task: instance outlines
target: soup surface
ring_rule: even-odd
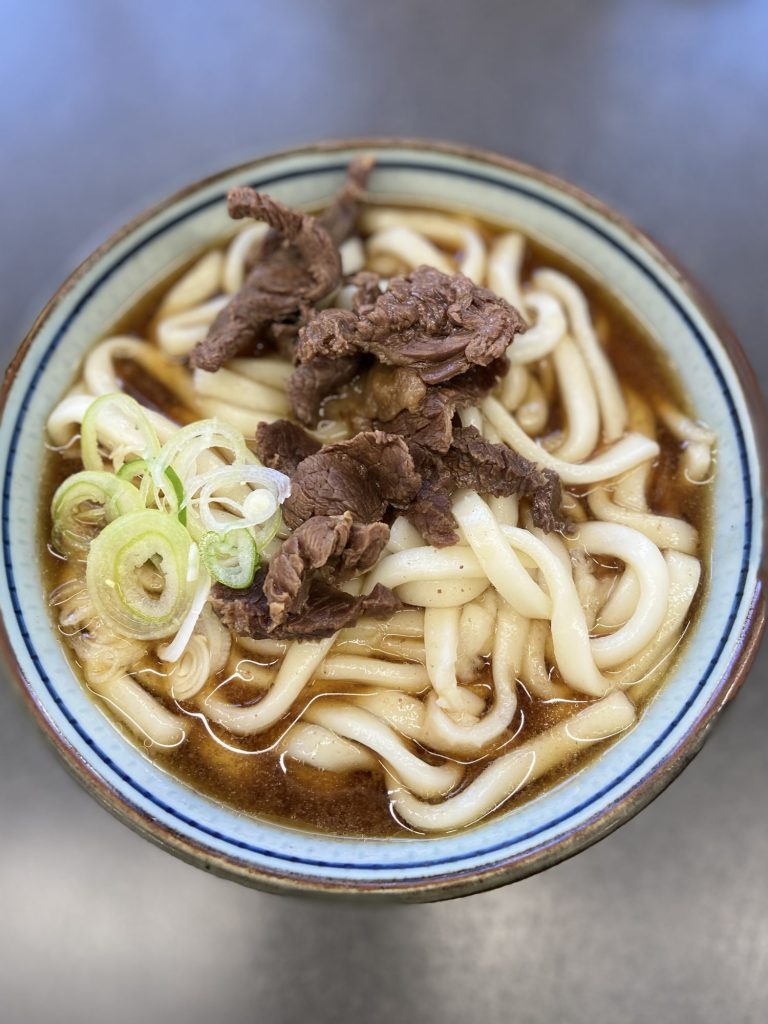
[[[179,624],[165,636],[125,637],[89,593],[89,550],[63,550],[51,537],[51,499],[83,465],[79,424],[91,398],[119,390],[180,427],[215,417],[251,440],[261,419],[295,418],[285,390],[293,368],[284,345],[232,358],[220,372],[191,369],[187,359],[258,259],[263,230],[253,223],[190,262],[175,278],[154,289],[97,344],[53,418],[41,523],[44,570],[54,618],[80,677],[119,728],[155,762],[196,789],[239,810],[295,827],[348,835],[415,836],[464,828],[492,813],[508,812],[573,775],[629,729],[658,691],[695,614],[704,589],[714,437],[695,417],[666,355],[617,301],[569,260],[505,226],[446,211],[386,208],[363,204],[341,252],[343,271],[377,273],[384,294],[391,279],[429,262],[448,275],[462,271],[521,309],[527,323],[509,347],[510,370],[475,400],[454,411],[453,430],[477,428],[486,443],[518,450],[516,430],[557,466],[567,530],[545,533],[535,523],[532,494],[497,494],[456,486],[452,505],[461,531],[454,547],[434,548],[396,507],[384,514],[390,537],[371,569],[352,577],[352,592],[380,576],[401,600],[402,608],[379,618],[364,615],[324,640],[245,635],[223,626],[208,600],[189,641],[170,662],[167,649]],[[323,444],[341,441],[359,432],[372,364],[367,355],[356,375],[327,396],[310,434]],[[441,574],[429,564],[452,549],[480,560],[481,569]],[[161,558],[150,553],[135,567],[149,596],[160,592]],[[106,473],[127,462],[106,427],[96,431]],[[483,560],[485,527],[516,565],[491,570]],[[421,570],[401,584],[392,560],[406,552],[423,552]],[[531,615],[518,602],[511,572],[523,572],[531,584]],[[283,523],[275,539],[263,539],[262,561],[269,564],[291,532]],[[270,716],[268,706],[292,675],[306,677]],[[352,286],[344,283],[317,307],[349,306]],[[608,382],[624,411],[620,429],[611,426]],[[78,523],[102,523],[91,499],[78,507]],[[609,464],[622,443],[630,454],[615,473]],[[122,476],[140,488],[141,466]],[[151,506],[150,484],[142,492]]]

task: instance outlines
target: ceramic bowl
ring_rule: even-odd
[[[548,175],[493,154],[421,142],[377,140],[320,145],[262,158],[195,184],[131,222],[84,262],[61,287],[35,323],[7,372],[0,444],[3,561],[0,594],[6,653],[29,705],[47,736],[86,788],[121,819],[168,850],[206,869],[267,890],[426,900],[461,895],[507,883],[547,867],[593,843],[637,813],[675,777],[699,749],[715,719],[743,682],[765,622],[761,580],[763,509],[759,415],[755,383],[737,342],[718,322],[685,275],[640,232],[597,201]],[[352,154],[373,151],[378,161],[370,184],[375,197],[451,206],[512,223],[573,260],[613,291],[668,352],[692,399],[719,437],[711,559],[703,606],[669,678],[635,728],[590,765],[538,799],[459,834],[429,839],[358,840],[310,834],[244,816],[200,795],[156,767],[112,726],[75,677],[49,618],[41,577],[37,516],[31,515],[43,469],[45,418],[94,340],[143,293],[196,251],[226,233],[225,193],[231,185],[247,183],[294,206],[317,205],[332,195]]]

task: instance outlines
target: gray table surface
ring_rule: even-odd
[[[180,185],[247,156],[303,141],[357,134],[413,134],[457,140],[499,150],[561,174],[618,207],[677,254],[709,289],[734,325],[764,383],[768,375],[768,58],[768,5],[762,0],[475,0],[358,2],[305,0],[197,3],[94,0],[4,0],[0,46],[0,344],[6,361],[38,308],[80,257],[125,219]],[[694,765],[652,806],[610,838],[564,865],[503,890],[440,905],[369,907],[329,905],[263,895],[201,873],[141,840],[97,806],[65,773],[10,686],[0,685],[0,1022],[17,1022],[248,1021],[590,1022],[761,1022],[768,1019],[767,651],[763,651],[742,694]]]

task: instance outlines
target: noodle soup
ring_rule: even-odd
[[[578,770],[633,726],[664,679],[700,598],[706,560],[708,483],[713,474],[715,437],[688,407],[668,362],[630,316],[575,267],[509,228],[449,212],[359,205],[339,246],[342,277],[306,310],[281,317],[216,369],[205,369],[195,355],[215,331],[226,338],[228,312],[278,244],[287,246],[256,221],[194,261],[95,346],[49,422],[51,519],[45,519],[51,609],[79,675],[119,728],[159,764],[196,789],[243,811],[296,826],[348,835],[421,835],[456,831],[533,798]],[[379,454],[357,474],[374,483],[379,517],[361,515],[355,500],[312,483],[355,462],[353,440],[363,435]],[[435,380],[437,361],[475,341],[466,319],[479,308],[480,333],[492,321],[513,332],[501,355]],[[310,422],[294,361],[336,375]],[[408,327],[389,319],[385,343],[377,341],[381,298],[391,293],[408,310]],[[330,531],[338,551],[323,562],[304,539],[310,519]],[[293,459],[268,447],[283,420],[301,424]],[[401,481],[413,477],[413,493],[404,497],[380,467],[396,452]],[[422,329],[427,291],[432,303],[447,295],[436,332]],[[341,572],[355,536],[370,557]],[[442,443],[423,408],[440,400]],[[300,578],[295,593],[277,573],[284,562]],[[344,334],[344,352],[319,350]],[[428,342],[431,364],[413,371]],[[306,359],[307,337],[319,347]]]

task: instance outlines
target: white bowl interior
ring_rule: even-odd
[[[50,622],[40,578],[38,520],[29,510],[36,499],[45,456],[42,441],[46,417],[92,343],[146,290],[197,249],[228,231],[224,194],[232,183],[250,183],[293,205],[314,204],[331,195],[351,152],[316,152],[277,157],[220,178],[168,206],[127,234],[72,286],[38,333],[13,385],[3,419],[0,448],[4,484],[2,530],[5,570],[0,586],[0,602],[12,646],[36,700],[58,732],[98,774],[143,813],[213,853],[241,859],[258,869],[312,879],[385,884],[481,869],[551,844],[579,829],[637,786],[672,752],[712,700],[737,649],[759,565],[762,504],[757,447],[740,383],[716,335],[681,287],[639,242],[601,213],[548,183],[467,157],[404,147],[381,152],[371,190],[382,197],[458,207],[507,221],[567,255],[611,288],[672,356],[696,409],[719,436],[711,567],[707,599],[669,679],[634,730],[592,764],[543,797],[458,835],[432,839],[365,841],[313,835],[245,817],[198,794],[155,767],[112,726],[76,680]]]

